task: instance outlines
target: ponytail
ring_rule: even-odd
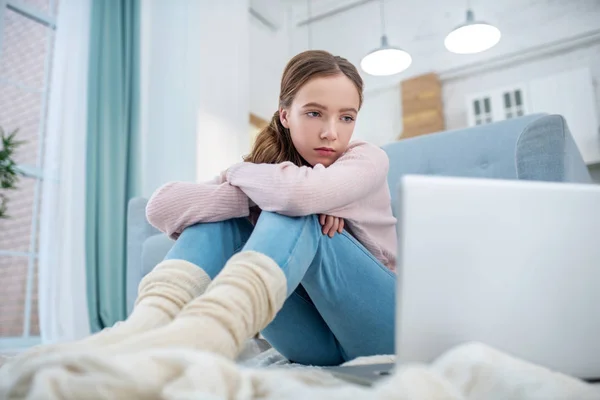
[[[285,128],[281,122],[278,110],[273,116],[269,125],[262,129],[257,136],[254,144],[251,153],[244,158],[245,162],[276,164],[289,161],[298,166],[303,166],[308,164],[297,151],[292,141],[289,129]]]

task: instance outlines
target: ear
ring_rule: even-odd
[[[279,112],[279,116],[281,124],[287,129],[289,129],[288,114],[288,110],[284,109],[285,108],[280,108]]]

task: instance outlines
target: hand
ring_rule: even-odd
[[[322,226],[322,233],[332,238],[336,232],[342,233],[344,226],[344,221],[342,218],[321,214],[319,217],[319,221]]]

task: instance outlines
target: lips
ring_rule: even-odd
[[[326,157],[332,157],[335,153],[335,151],[334,150],[330,148],[326,148],[322,147],[323,148],[319,148],[315,149],[315,150],[319,156]]]

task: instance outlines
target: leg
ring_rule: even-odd
[[[396,275],[387,269],[347,232],[337,234],[332,238],[322,235],[317,217],[290,218],[268,213],[259,220],[253,235],[245,245],[244,250],[254,250],[268,255],[280,265],[287,277],[288,294],[292,292],[300,282],[304,296],[291,295],[272,323],[262,333],[277,350],[290,359],[307,364],[325,365],[338,364],[359,356],[379,354],[390,354],[394,352],[395,293]],[[312,309],[309,326],[298,318],[298,312],[303,309]],[[316,336],[319,346],[310,343]],[[278,246],[271,245],[277,239]],[[282,231],[289,234],[282,236]]]
[[[395,305],[396,275],[387,269],[364,248],[359,242],[346,232],[330,238],[325,237],[320,246],[318,253],[303,279],[302,283],[317,309],[339,342],[346,361],[361,356],[381,354],[394,354]]]
[[[307,236],[311,243],[307,244],[297,240],[311,223],[305,219],[291,218],[264,211],[261,216],[255,232],[251,233],[254,227],[245,220],[231,220],[224,223],[196,225],[185,230],[165,259],[183,259],[201,267],[214,280],[228,259],[234,254],[251,238],[246,250],[256,249],[257,251],[268,252],[265,248],[273,246],[274,238],[279,237],[280,243],[276,248],[285,255],[276,257],[280,260],[290,258],[295,246],[300,244],[301,250],[311,252],[315,244],[311,240],[315,236]],[[298,287],[288,298],[274,320],[262,333],[272,346],[280,350],[285,357],[299,363],[322,365],[336,365],[343,362],[337,341],[302,287]],[[221,247],[215,246],[215,252],[198,252],[198,243],[208,243],[221,237]],[[286,332],[294,331],[294,346],[289,346],[290,335],[276,333],[282,329]],[[307,258],[303,264],[307,267],[310,262]],[[304,268],[295,266],[294,269],[304,270]],[[288,235],[281,235],[283,230]]]
[[[316,216],[298,217],[289,217],[269,212],[262,212],[251,236],[243,247],[243,251],[255,251],[267,255],[279,265],[285,274],[287,282],[287,292],[290,296],[300,283],[311,264],[317,252],[318,247],[323,236],[320,230],[320,225]]]
[[[266,327],[283,304],[284,299],[295,291],[301,281],[326,324],[308,307],[298,307],[299,302],[292,300],[290,306],[267,336],[285,354],[298,353],[299,334],[286,320],[298,323],[297,315],[311,315],[306,331],[321,333],[319,345],[331,343],[329,354],[335,359],[340,348],[341,360],[363,355],[393,352],[394,304],[395,275],[385,268],[363,247],[347,233],[336,235],[333,239],[323,236],[316,216],[294,218],[263,212],[251,236],[244,247],[244,251],[232,258],[210,286],[205,295],[189,303],[169,326],[141,337],[131,338],[119,351],[136,351],[150,347],[182,346],[217,352],[228,357],[235,357],[246,338]],[[328,326],[335,337],[330,336],[324,326]],[[305,313],[296,313],[303,308]]]
[[[246,339],[266,327],[283,304],[284,299],[295,290],[314,257],[321,235],[316,217],[291,218],[267,212],[263,212],[243,251],[230,259],[223,271],[215,278],[204,295],[187,304],[172,323],[165,327],[133,338],[120,344],[114,351],[137,351],[150,348],[180,346],[213,351],[229,357],[235,357]],[[295,315],[307,321],[306,325],[315,327],[314,331],[328,332],[325,325],[314,308],[302,304],[302,308],[294,307]],[[330,334],[328,343],[336,343]],[[339,358],[334,347],[331,352]],[[295,303],[289,302],[289,309]]]
[[[286,275],[288,298],[272,322],[261,332],[271,345],[287,358],[298,363],[314,365],[338,365],[344,361],[339,344],[332,332],[317,310],[303,287],[299,284],[316,256],[320,241],[325,240],[316,216],[293,218],[271,213],[262,212],[253,234],[245,245],[244,250],[256,251],[267,255],[278,263]]]

